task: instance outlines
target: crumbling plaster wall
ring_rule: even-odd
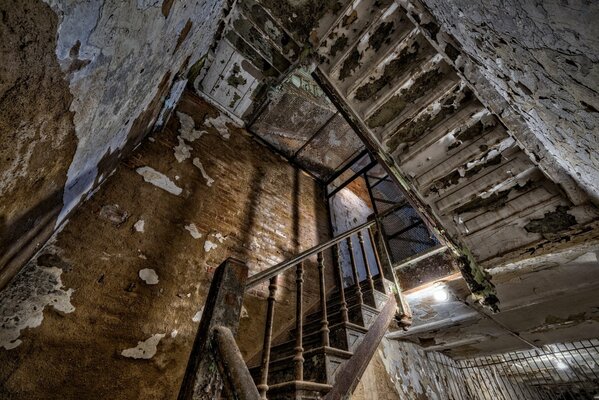
[[[439,400],[452,399],[456,400],[485,399],[509,400],[514,398],[536,400],[542,397],[520,385],[515,384],[505,377],[486,371],[475,369],[464,371],[456,361],[439,353],[426,352],[419,346],[411,343],[393,340],[383,339],[359,383],[353,395],[352,400],[372,399],[381,400],[401,399],[412,400]]]
[[[69,222],[0,294],[0,399],[175,399],[177,395],[215,268],[228,256],[247,261],[251,275],[329,238],[326,206],[320,185],[257,142],[245,131],[192,94],[186,92],[163,131],[152,134],[118,168],[114,174],[91,198],[75,211]],[[238,341],[247,354],[253,353],[262,341],[265,304],[263,286],[245,298]],[[281,287],[277,294],[276,329],[294,316],[295,299],[290,292],[296,271],[291,270],[280,279]],[[307,306],[318,298],[317,271],[313,261],[306,263],[305,292]]]
[[[555,159],[595,200],[599,199],[599,159],[596,149],[599,143],[599,27],[596,22],[599,18],[599,3],[583,0],[565,1],[552,0],[540,2],[531,0],[522,1],[460,0],[422,0],[441,24],[444,29],[454,36],[466,52],[480,67],[482,73],[496,90],[524,117],[531,132]]]
[[[177,74],[184,76],[188,67],[207,53],[214,40],[225,0],[177,1],[168,0],[102,1],[25,0],[21,1],[3,1],[0,5],[1,24],[0,109],[0,251],[2,255],[0,262],[0,288],[8,280],[89,193],[113,171],[118,159],[136,145],[154,124]]]

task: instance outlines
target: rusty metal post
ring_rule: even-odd
[[[272,338],[272,332],[274,317],[275,296],[277,289],[277,283],[278,275],[270,279],[269,290],[269,295],[267,303],[267,310],[265,328],[263,347],[262,354],[260,374],[260,384],[257,386],[262,399],[267,400],[266,394],[268,390],[268,376]]]
[[[374,285],[366,252],[362,231],[361,231],[359,232],[358,233],[358,237],[361,251],[366,273],[366,277],[370,291],[374,296],[374,289],[375,291]]]
[[[358,273],[356,264],[355,259],[352,240],[351,236],[347,238],[347,243],[349,250],[350,259],[351,263],[353,279],[356,287],[358,302],[359,305],[363,305],[363,297]]]
[[[324,268],[324,264],[323,253],[319,252],[317,256],[318,267],[319,275],[320,299],[321,307],[321,326],[320,330],[321,334],[321,342],[322,346],[329,347],[330,344],[329,339],[329,333],[327,312],[326,289],[325,285],[326,285],[325,279]]]
[[[295,379],[298,381],[303,381],[303,365],[304,361],[303,352],[303,289],[303,272],[304,274],[303,266],[303,262],[300,262],[296,267],[296,340],[294,361],[295,367]]]
[[[212,338],[214,329],[219,326],[229,328],[233,334],[237,331],[240,317],[243,298],[248,271],[247,267],[243,262],[229,258],[217,268],[213,277],[203,313],[189,359],[178,397],[178,400],[206,400],[219,398],[224,382],[222,377],[215,366],[217,365],[212,348]]]
[[[341,266],[341,257],[340,248],[339,244],[336,244],[333,251],[335,267],[338,278],[339,289],[341,307],[340,309],[343,323],[347,323],[349,321],[348,314],[347,304],[346,302],[344,284],[342,267]]]

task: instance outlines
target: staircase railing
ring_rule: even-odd
[[[266,318],[260,368],[259,381],[257,385],[261,398],[265,399],[269,388],[268,381],[271,347],[272,347],[275,298],[278,287],[278,276],[292,268],[296,267],[296,301],[295,336],[294,373],[296,381],[302,381],[304,377],[303,365],[304,361],[303,334],[304,302],[303,298],[304,282],[304,261],[313,255],[317,256],[319,290],[321,347],[330,347],[329,332],[329,323],[327,313],[327,291],[325,279],[325,273],[324,252],[331,248],[333,252],[333,263],[336,286],[339,292],[340,313],[343,324],[349,322],[347,304],[345,294],[344,272],[341,266],[341,243],[345,242],[348,250],[353,284],[356,288],[357,303],[363,305],[363,297],[357,265],[353,237],[357,238],[363,263],[366,273],[365,279],[370,290],[374,290],[374,281],[364,239],[364,230],[368,233],[378,273],[384,285],[383,272],[376,249],[374,235],[372,229],[376,222],[372,220],[356,227],[346,232],[303,252],[291,259],[280,263],[248,278],[246,285],[246,291],[264,282],[269,280],[269,295],[267,301]]]
[[[295,267],[296,275],[295,345],[293,352],[294,379],[306,388],[321,390],[332,390],[336,393],[346,393],[354,387],[347,384],[349,372],[342,372],[343,378],[339,385],[333,386],[304,381],[303,321],[305,317],[304,302],[304,262],[310,257],[316,255],[318,272],[319,300],[320,311],[319,322],[320,346],[330,349],[329,328],[329,317],[327,313],[327,290],[325,276],[325,251],[332,248],[335,285],[338,291],[339,317],[346,325],[349,321],[345,289],[351,285],[345,282],[345,274],[341,265],[341,246],[345,243],[351,271],[347,271],[352,278],[352,305],[363,305],[362,285],[356,260],[354,241],[358,242],[365,271],[367,290],[375,289],[372,269],[375,265],[382,282],[382,291],[385,291],[385,283],[373,229],[377,222],[372,220],[301,253],[292,259],[278,264],[248,278],[246,264],[229,258],[216,270],[179,394],[178,400],[194,400],[220,398],[221,390],[225,390],[227,396],[244,400],[266,399],[268,390],[269,368],[273,334],[275,303],[279,275]],[[234,340],[234,335],[238,327],[244,294],[250,289],[269,280],[265,328],[258,379],[258,384],[254,385],[249,371]],[[349,366],[360,375],[374,344],[382,337],[381,328],[357,348],[361,361],[355,361]],[[373,326],[382,324],[387,326],[389,318],[396,310],[396,303],[393,298],[387,301],[385,323],[375,322]],[[364,237],[366,232],[368,236],[373,257],[368,257]],[[370,265],[369,260],[374,260],[374,265]]]

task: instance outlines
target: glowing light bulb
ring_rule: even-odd
[[[449,294],[447,290],[443,287],[438,287],[433,293],[433,298],[438,302],[444,302],[448,300],[449,298]]]

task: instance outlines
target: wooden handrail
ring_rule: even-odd
[[[341,370],[337,373],[333,387],[324,398],[324,400],[340,400],[349,398],[353,392],[374,354],[386,332],[389,325],[393,319],[396,309],[396,303],[395,298],[391,296],[382,310],[356,349],[354,350],[353,355],[341,368]]]
[[[255,274],[248,278],[246,286],[246,290],[251,288],[285,271],[303,261],[309,257],[329,248],[359,231],[374,225],[375,221],[371,220],[329,240],[313,247],[301,253],[292,259],[284,261],[256,274]]]
[[[241,400],[260,400],[260,395],[245,362],[237,345],[234,335],[228,327],[219,326],[214,329],[214,340],[216,349],[220,357],[217,358],[217,364],[222,376],[227,378],[228,388],[235,398]]]

